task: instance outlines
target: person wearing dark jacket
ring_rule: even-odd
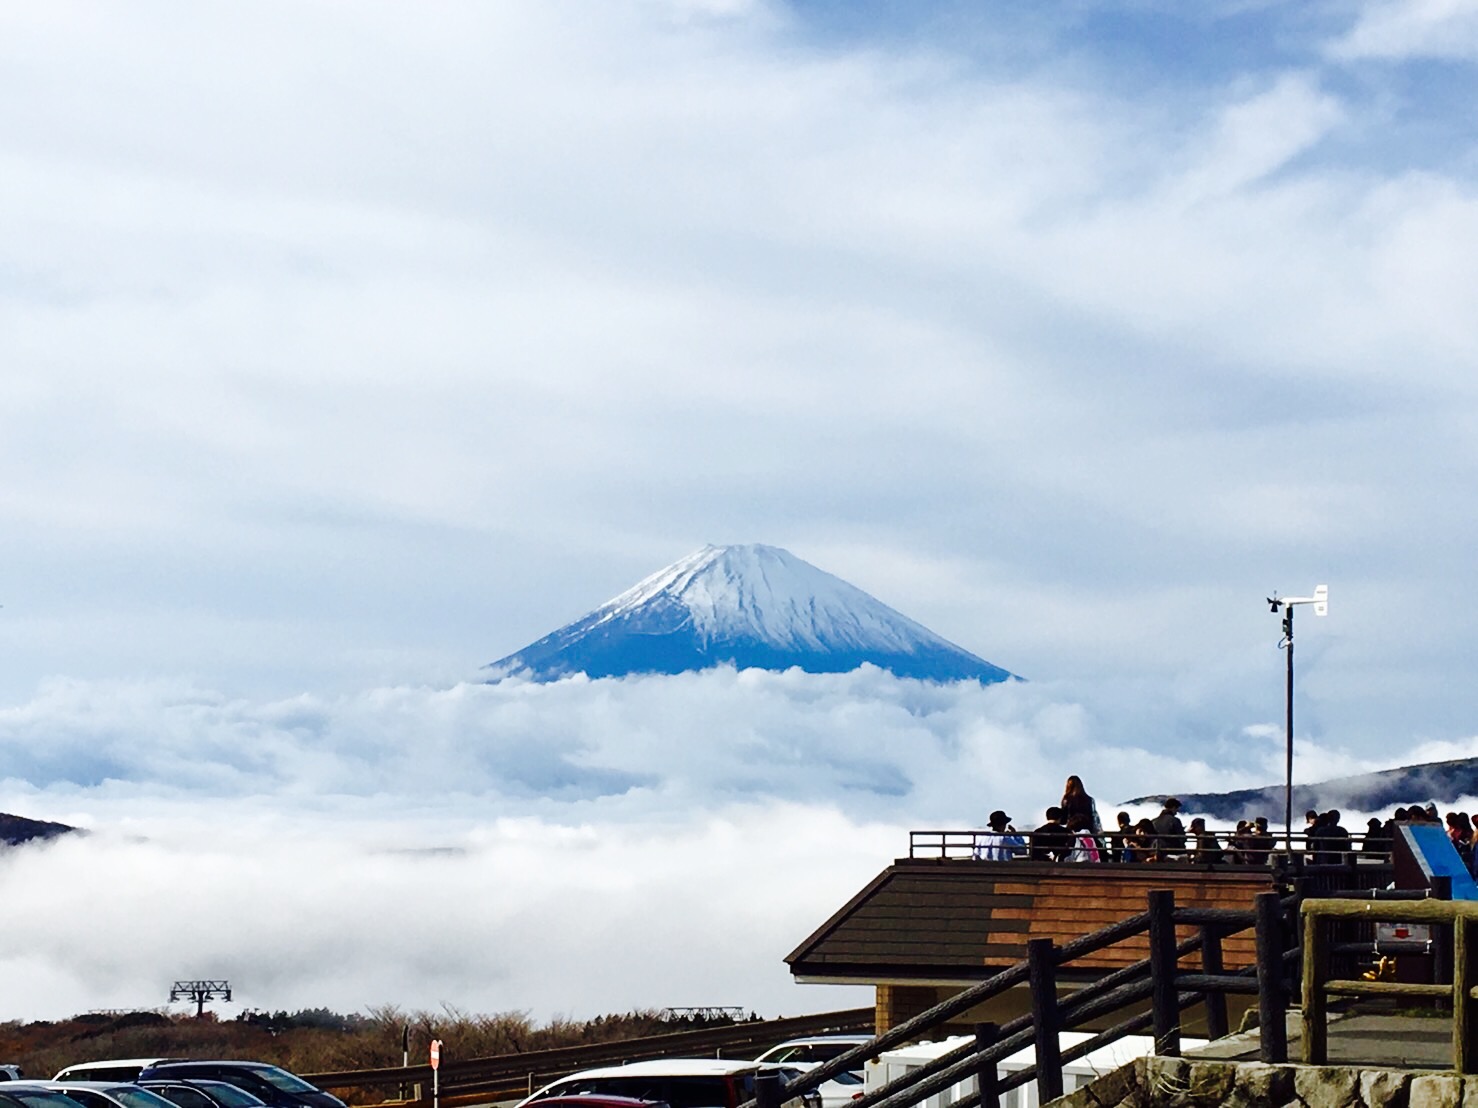
[[[1152,822],[1157,838],[1158,851],[1163,861],[1168,856],[1183,855],[1185,851],[1185,827],[1177,815],[1182,803],[1177,798],[1171,797],[1165,801],[1161,812]]]
[[[1214,834],[1208,831],[1204,818],[1199,817],[1191,820],[1190,831],[1194,841],[1194,852],[1191,857],[1195,862],[1205,864],[1222,864],[1226,859],[1225,852]]]
[[[1032,832],[1030,839],[1030,860],[1064,862],[1076,847],[1076,836],[1065,827],[1062,810],[1056,806],[1046,809],[1047,822]]]
[[[1071,775],[1066,780],[1064,793],[1059,805],[1064,823],[1070,823],[1076,818],[1082,819],[1094,835],[1100,834],[1102,830],[1093,797],[1087,793],[1079,776]]]

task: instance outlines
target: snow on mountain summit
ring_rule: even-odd
[[[868,661],[902,676],[939,680],[1003,681],[1013,675],[955,645],[846,582],[777,547],[753,544],[706,547],[651,575],[577,621],[492,664],[499,676],[517,674],[548,681],[579,671],[597,677],[644,673],[679,673],[724,664],[780,670],[797,666],[809,672],[847,672]]]

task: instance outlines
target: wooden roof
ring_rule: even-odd
[[[1254,895],[1275,887],[1269,870],[1242,867],[1213,870],[1203,867],[1144,864],[1060,864],[949,859],[896,860],[785,958],[796,978],[858,982],[922,980],[967,982],[978,980],[1025,957],[1028,938],[1052,937],[1059,945],[1145,910],[1148,891],[1173,889],[1177,906],[1251,909]],[[1078,969],[1109,971],[1147,956],[1147,937],[1140,936],[1072,963]],[[1254,942],[1251,930],[1225,940],[1224,959],[1228,970],[1253,963]]]

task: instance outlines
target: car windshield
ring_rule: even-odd
[[[819,1062],[828,1061],[850,1050],[854,1049],[861,1044],[853,1043],[818,1043],[811,1045],[809,1049],[812,1060]]]
[[[863,1078],[854,1071],[842,1071],[832,1076],[830,1080],[843,1085],[858,1085],[863,1084]]]
[[[107,1095],[129,1108],[174,1108],[171,1102],[148,1090],[134,1086],[117,1086],[107,1090]]]
[[[278,1089],[289,1093],[306,1093],[319,1091],[316,1087],[292,1074],[275,1066],[250,1067],[250,1072],[265,1080]]]
[[[209,1095],[228,1108],[255,1108],[263,1104],[262,1100],[252,1093],[233,1085],[223,1082],[211,1084],[208,1088]]]
[[[79,1102],[60,1092],[37,1090],[19,1090],[7,1092],[31,1108],[84,1108]]]
[[[579,1093],[633,1097],[638,1099],[666,1101],[673,1108],[725,1108],[730,1104],[729,1087],[724,1077],[672,1076],[653,1075],[596,1077],[576,1079],[550,1090],[550,1096],[566,1096]]]

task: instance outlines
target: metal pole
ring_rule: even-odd
[[[1294,608],[1291,604],[1285,607],[1284,629],[1286,656],[1286,768],[1285,795],[1285,849],[1291,859],[1293,850],[1292,841],[1293,794],[1294,722],[1294,643],[1293,630]]]

